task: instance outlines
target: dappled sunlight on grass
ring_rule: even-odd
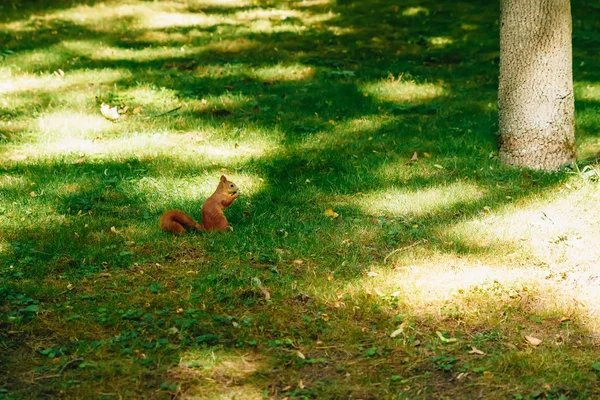
[[[60,155],[73,153],[79,157],[90,157],[94,160],[133,156],[146,158],[150,160],[159,157],[171,158],[173,153],[177,152],[179,160],[183,162],[192,160],[196,163],[220,163],[233,164],[246,161],[252,157],[260,157],[265,151],[267,144],[260,146],[257,142],[251,146],[247,145],[219,144],[217,139],[216,144],[210,144],[200,133],[182,133],[170,135],[160,133],[149,135],[144,133],[134,134],[116,138],[90,137],[80,137],[99,132],[106,133],[118,127],[103,119],[93,116],[87,125],[82,125],[82,118],[78,118],[79,124],[73,123],[73,119],[56,117],[50,121],[54,124],[47,129],[47,133],[59,134],[64,131],[69,131],[68,135],[58,135],[52,140],[49,135],[45,137],[46,142],[43,149],[37,149],[26,146],[23,150],[25,155],[41,160],[47,158],[51,159]],[[104,124],[110,124],[107,129],[103,129]]]
[[[203,8],[208,7],[216,7],[228,9],[251,6],[254,2],[251,0],[191,0],[187,2],[190,9],[195,10],[202,11]]]
[[[69,54],[64,53],[62,45],[53,45],[48,48],[23,51],[11,56],[8,66],[15,66],[12,68],[18,71],[45,70],[60,65],[66,69],[68,65],[67,60],[70,60]]]
[[[320,7],[331,6],[334,2],[336,0],[302,0],[302,1],[295,3],[294,2],[294,7],[299,8],[307,8],[316,7],[314,6]]]
[[[179,46],[175,47],[146,48],[138,49],[124,48],[116,46],[109,46],[101,42],[87,41],[68,41],[61,44],[71,54],[75,56],[88,58],[95,61],[114,60],[124,60],[140,62],[149,61],[166,58],[171,59],[183,58],[199,51],[198,49],[192,51],[188,49],[186,54],[186,49]]]
[[[208,399],[223,398],[224,396],[254,400],[264,399],[262,391],[254,384],[248,382],[249,378],[258,373],[264,368],[266,364],[260,355],[246,352],[238,354],[227,353],[222,350],[217,349],[213,350],[199,350],[183,354],[178,365],[168,371],[168,377],[177,381],[181,385],[181,398]]]
[[[513,244],[523,249],[524,254],[529,254],[533,257],[529,262],[540,265],[545,265],[554,270],[574,267],[591,268],[600,257],[600,213],[590,203],[583,199],[600,199],[593,186],[581,188],[577,191],[571,191],[565,187],[559,188],[557,192],[560,196],[550,194],[541,196],[533,201],[506,206],[495,212],[488,207],[483,209],[480,217],[457,224],[447,232],[450,236],[457,235],[466,245],[474,240],[490,243],[499,241]],[[581,192],[588,192],[583,198]]]
[[[577,100],[589,101],[593,101],[600,102],[600,83],[588,82],[584,81],[580,81],[575,83],[575,96]]]
[[[435,36],[437,37],[432,37],[428,39],[428,43],[435,47],[445,47],[454,43],[454,39],[444,36]]]
[[[557,318],[577,318],[580,323],[585,322],[597,327],[600,319],[592,314],[581,303],[573,302],[573,294],[570,285],[552,276],[546,269],[534,266],[518,268],[497,264],[487,265],[473,256],[467,256],[461,259],[452,258],[439,254],[423,259],[424,251],[416,250],[402,257],[403,262],[396,262],[393,269],[373,267],[369,275],[347,289],[357,295],[366,294],[384,299],[397,298],[401,303],[398,312],[402,314],[408,314],[429,320],[440,321],[457,319],[468,325],[478,325],[486,321],[495,320],[491,325],[497,325],[505,316],[500,313],[508,307],[523,307],[525,312],[534,315]]]
[[[291,65],[280,65],[257,68],[252,68],[247,74],[253,78],[264,82],[281,81],[300,81],[312,79],[315,73],[315,69],[313,67],[300,64],[295,64]]]
[[[209,44],[201,48],[200,53],[202,52],[209,51],[207,52],[213,51],[227,54],[228,52],[233,54],[251,50],[260,48],[261,46],[259,42],[251,40],[246,39],[242,39],[230,40],[225,39],[218,42]]]
[[[304,29],[303,25],[321,24],[333,18],[334,13],[306,13],[301,6],[295,9],[267,8],[253,8],[225,14],[203,12],[203,8],[217,7],[233,11],[237,8],[248,6],[247,2],[242,1],[220,2],[191,2],[187,4],[175,1],[166,1],[162,2],[123,4],[113,4],[99,3],[92,5],[81,5],[70,8],[36,16],[29,20],[14,21],[0,25],[0,29],[12,32],[24,33],[34,31],[43,24],[66,21],[96,32],[104,32],[108,22],[124,30],[155,30],[192,27],[197,29],[208,28],[216,26],[228,26],[246,29],[256,32],[273,32],[296,31]],[[286,24],[286,20],[295,21],[301,21],[302,24]]]
[[[65,150],[70,147],[68,142],[73,138],[88,135],[93,135],[102,131],[109,131],[115,128],[114,124],[104,118],[99,114],[90,114],[65,110],[46,114],[39,117],[38,122],[39,130],[46,135],[38,140],[47,143],[53,141],[51,138],[62,142]]]
[[[417,16],[421,14],[427,16],[431,13],[430,12],[428,8],[417,6],[413,6],[402,10],[402,15],[405,16],[411,16],[409,17]]]
[[[389,187],[382,191],[373,193],[366,193],[356,197],[350,202],[358,207],[364,213],[368,215],[405,216],[418,217],[450,209],[459,204],[476,202],[484,196],[482,189],[477,184],[466,182],[454,182],[442,186],[418,189],[411,188]],[[344,199],[345,204],[350,199]]]
[[[437,99],[447,94],[447,90],[442,83],[418,83],[410,79],[406,80],[401,75],[396,78],[391,75],[386,79],[379,82],[363,84],[362,88],[366,93],[382,101],[396,102],[401,104],[422,102]]]
[[[42,74],[20,74],[16,73],[9,77],[0,79],[0,94],[15,94],[30,91],[34,91],[38,94],[43,93],[57,92],[64,93],[65,91],[86,90],[94,87],[97,83],[110,84],[115,81],[125,78],[130,75],[127,71],[119,69],[100,69],[70,70],[68,69],[62,73]]]

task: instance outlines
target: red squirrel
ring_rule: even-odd
[[[204,203],[201,210],[202,218],[202,224],[197,223],[196,221],[184,212],[177,210],[167,210],[161,217],[159,223],[161,229],[170,232],[177,234],[183,234],[187,228],[204,231],[226,231],[229,227],[228,222],[223,212],[229,206],[239,197],[238,188],[235,184],[222,175],[216,190]]]

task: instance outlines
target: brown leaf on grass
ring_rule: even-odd
[[[293,264],[298,265],[302,265],[304,262],[304,260],[300,259],[296,259],[292,261]]]
[[[474,347],[472,347],[472,350],[468,352],[469,354],[480,355],[485,355],[486,353]]]
[[[527,343],[531,344],[531,345],[536,347],[540,345],[541,344],[543,340],[535,337],[533,336],[527,336],[528,335],[524,336],[524,340],[525,339]]]
[[[132,112],[134,114],[139,114],[141,112],[142,108],[143,107],[138,106],[134,108]]]
[[[410,160],[412,161],[416,161],[418,160],[418,156],[417,152],[414,152]]]

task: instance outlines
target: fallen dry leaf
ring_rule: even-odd
[[[456,380],[460,380],[468,376],[470,374],[467,372],[468,373],[462,372],[457,375]]]
[[[300,351],[298,350],[296,354],[298,357],[299,358],[303,360],[306,359],[305,355]]]
[[[532,336],[526,336],[524,337],[527,342],[533,346],[538,346],[542,343],[542,339],[537,338]]]
[[[416,161],[418,160],[418,156],[417,152],[414,152],[411,158],[411,161]]]
[[[405,320],[405,321],[401,323],[399,327],[395,331],[390,334],[390,337],[393,338],[403,333],[404,329],[408,323],[408,320]]]
[[[485,355],[486,353],[474,347],[473,346],[471,351],[469,351],[469,354],[480,355]]]

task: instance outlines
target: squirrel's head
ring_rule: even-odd
[[[237,185],[232,182],[227,180],[227,179],[223,174],[220,179],[220,183],[219,184],[221,188],[222,191],[225,192],[230,195],[233,195],[237,193],[239,189],[238,189]]]

